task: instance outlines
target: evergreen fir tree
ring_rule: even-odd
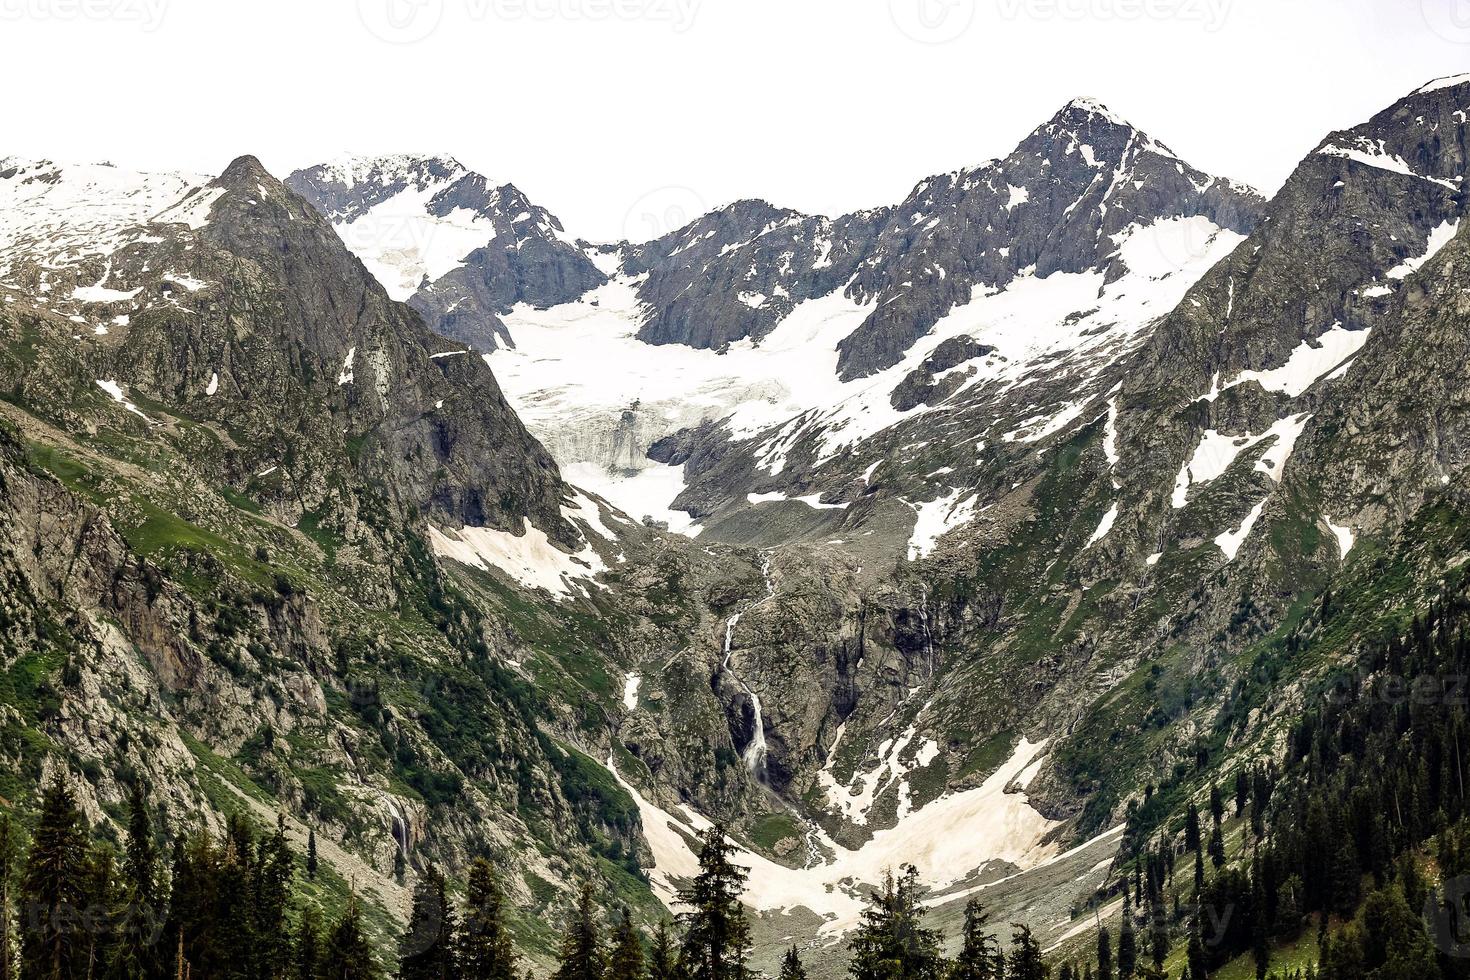
[[[314,828],[310,828],[308,834],[307,851],[305,864],[308,880],[315,881],[317,875],[319,862],[318,861],[317,843]]]
[[[420,878],[414,889],[409,922],[399,942],[399,980],[446,980],[458,976],[456,958],[453,911],[448,899],[445,879],[432,864]]]
[[[608,980],[645,980],[647,973],[645,963],[645,951],[641,935],[632,920],[631,913],[627,907],[623,906],[611,940],[612,946],[608,964],[607,975]]]
[[[1111,943],[1111,937],[1109,929],[1104,925],[1099,928],[1097,940],[1097,959],[1098,967],[1097,980],[1114,980],[1114,964]]]
[[[1188,970],[1191,980],[1207,980],[1208,974],[1205,952],[1201,935],[1199,919],[1197,915],[1190,934],[1187,955]]]
[[[163,974],[163,964],[160,956],[165,922],[162,878],[152,823],[140,784],[134,783],[128,802],[129,815],[124,854],[123,879],[118,890],[119,905],[113,915],[112,942],[109,949],[106,974],[109,980],[144,980]]]
[[[1008,958],[1006,974],[1008,980],[1048,980],[1050,973],[1049,967],[1045,964],[1039,944],[1027,926],[1013,922],[1012,951]]]
[[[88,832],[70,787],[59,777],[43,791],[38,822],[22,876],[20,896],[22,910],[21,975],[28,980],[71,980],[88,976],[89,935],[77,926],[89,903]]]
[[[678,956],[666,920],[660,919],[655,928],[648,959],[648,980],[682,980],[684,974],[680,967]]]
[[[505,921],[503,892],[491,866],[485,859],[477,859],[471,864],[466,887],[466,901],[460,945],[460,971],[465,980],[517,980],[517,959]]]
[[[971,899],[966,905],[962,930],[961,946],[949,974],[950,980],[1001,980],[1004,974],[1004,959],[998,940],[988,929],[989,915],[977,899]]]
[[[292,952],[292,980],[319,980],[322,954],[319,919],[315,907],[309,906],[302,911]]]
[[[886,875],[882,888],[870,898],[857,930],[849,945],[852,955],[848,973],[855,980],[888,980],[897,976],[909,980],[928,980],[944,976],[945,964],[941,954],[942,936],[939,931],[923,927],[924,908],[920,902],[916,869],[909,865],[897,879],[891,874]]]
[[[341,919],[332,931],[324,951],[320,980],[381,980],[381,975],[363,930],[360,911],[357,901],[353,896]]]
[[[16,980],[17,972],[15,937],[15,880],[21,864],[21,848],[9,813],[0,814],[0,980]]]
[[[591,884],[583,884],[580,894],[578,905],[561,944],[558,969],[553,976],[553,980],[604,980],[606,967],[597,921]]]
[[[793,944],[788,950],[783,959],[779,980],[808,980],[807,972],[799,956],[797,949]]]
[[[281,977],[286,974],[290,959],[290,947],[284,940],[288,933],[287,918],[294,878],[294,860],[286,838],[284,816],[278,814],[275,833],[269,838],[261,841],[255,864],[254,913],[254,927],[260,940],[260,963],[265,976]]]
[[[1209,842],[1208,849],[1212,864],[1217,870],[1225,866],[1227,857],[1221,829],[1217,824],[1212,832]]]
[[[1130,904],[1125,893],[1117,955],[1118,976],[1123,980],[1128,980],[1134,975],[1137,964],[1136,941]]]
[[[679,901],[690,910],[679,917],[685,930],[680,959],[691,980],[746,980],[749,972],[745,964],[750,948],[749,926],[739,899],[747,877],[747,870],[733,864],[730,859],[735,849],[727,842],[723,827],[716,825],[700,837],[700,871],[690,886],[679,893]]]

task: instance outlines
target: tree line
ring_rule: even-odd
[[[1402,634],[1363,644],[1349,664],[1318,683],[1288,733],[1281,763],[1261,761],[1239,768],[1226,790],[1210,785],[1206,815],[1191,801],[1183,818],[1182,841],[1168,829],[1135,849],[1122,882],[1124,912],[1115,949],[1108,929],[1100,930],[1095,964],[1100,980],[1158,975],[1173,943],[1188,944],[1183,980],[1205,980],[1236,957],[1250,953],[1258,979],[1272,975],[1272,949],[1315,928],[1319,962],[1288,974],[1318,980],[1463,980],[1470,977],[1470,819],[1466,796],[1467,680],[1470,676],[1470,603],[1459,593],[1441,597]],[[1228,860],[1221,826],[1232,807],[1242,832],[1242,851]],[[1192,880],[1175,881],[1175,865],[1191,866]]]
[[[482,858],[469,865],[461,901],[452,897],[447,879],[432,865],[416,878],[409,921],[394,950],[375,949],[355,898],[329,923],[300,893],[301,878],[314,879],[318,870],[314,833],[303,861],[289,848],[281,818],[272,833],[259,835],[243,817],[229,817],[219,837],[204,831],[175,839],[166,857],[141,790],[132,791],[121,849],[96,841],[68,783],[58,778],[43,789],[34,833],[26,847],[9,815],[0,815],[0,980],[387,980],[535,980],[512,938],[506,897],[494,868]],[[750,923],[741,901],[748,875],[723,828],[713,827],[699,838],[699,872],[677,896],[681,913],[645,932],[627,907],[604,911],[591,884],[583,886],[560,940],[552,980],[752,980]],[[942,932],[926,927],[917,873],[910,866],[875,889],[848,945],[852,980],[1045,980],[1051,975],[1028,927],[1014,925],[1008,952],[988,927],[988,915],[976,900],[967,905],[961,947],[953,960],[944,956]],[[780,980],[806,980],[807,972],[797,947],[783,956]]]

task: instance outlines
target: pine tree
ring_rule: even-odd
[[[1227,856],[1220,826],[1216,825],[1212,832],[1209,842],[1208,849],[1212,864],[1218,870],[1226,864]]]
[[[683,980],[684,972],[681,968],[668,927],[668,923],[661,918],[655,928],[648,960],[648,980]]]
[[[1201,845],[1201,833],[1198,807],[1192,800],[1188,806],[1186,818],[1185,837],[1185,845],[1187,850],[1198,851]]]
[[[898,879],[887,873],[881,889],[870,897],[858,928],[849,946],[853,954],[848,973],[855,980],[885,980],[896,977],[918,980],[943,977],[945,965],[941,953],[941,932],[923,927],[924,908],[920,902],[916,868],[908,865]]]
[[[577,909],[563,938],[559,954],[559,965],[552,980],[604,980],[606,965],[597,924],[591,884],[584,884],[581,890]]]
[[[808,980],[808,974],[799,956],[797,949],[793,944],[788,950],[783,959],[779,980]]]
[[[79,917],[86,912],[89,902],[89,869],[88,830],[70,788],[59,776],[43,793],[37,826],[22,878],[20,897],[25,916],[22,926],[21,975],[28,980],[68,980],[88,976],[89,938],[86,931],[75,927]]]
[[[153,827],[141,786],[135,782],[128,803],[129,815],[124,854],[123,877],[119,891],[120,903],[113,916],[112,940],[108,953],[107,977],[111,980],[142,980],[160,975],[163,970],[160,945],[164,927],[163,888]]]
[[[15,980],[17,973],[14,929],[15,881],[21,862],[21,850],[9,813],[0,814],[0,980]]]
[[[608,980],[645,980],[647,974],[645,964],[645,953],[642,938],[633,922],[629,909],[624,905],[620,910],[620,917],[611,939],[612,948],[609,958],[607,973]]]
[[[278,814],[275,833],[269,838],[261,841],[255,864],[254,913],[254,928],[261,941],[261,966],[268,977],[280,977],[286,974],[290,957],[290,948],[284,940],[288,933],[287,916],[294,879],[294,860],[286,838],[284,816]]]
[[[950,980],[1000,980],[1004,971],[1004,958],[997,939],[988,929],[989,915],[977,899],[971,899],[965,907],[961,946],[949,975]]]
[[[354,896],[349,902],[347,909],[329,937],[324,955],[320,974],[321,980],[380,980],[381,976],[362,928],[361,912]]]
[[[448,900],[445,879],[432,864],[420,878],[414,889],[409,922],[399,942],[399,980],[447,980],[458,975],[457,970],[453,910]]]
[[[1128,897],[1125,893],[1117,955],[1118,974],[1121,980],[1128,980],[1134,975],[1137,963],[1136,939],[1132,919],[1132,913]]]
[[[1208,980],[1208,971],[1204,948],[1201,936],[1201,925],[1197,914],[1191,932],[1188,947],[1187,958],[1190,980]]]
[[[1105,926],[1101,926],[1098,933],[1097,944],[1098,980],[1113,980],[1114,974],[1114,966],[1110,930]]]
[[[1051,972],[1044,961],[1039,944],[1027,926],[1013,922],[1012,951],[1008,959],[1006,975],[1010,980],[1048,980]]]
[[[467,980],[517,980],[517,959],[504,918],[504,897],[491,865],[485,859],[478,859],[471,864],[466,887],[466,901],[459,953],[461,975]]]
[[[319,921],[315,907],[309,906],[302,911],[292,954],[292,980],[318,980],[320,974],[322,953]]]
[[[317,843],[314,828],[310,828],[308,833],[307,852],[305,864],[308,880],[315,881],[319,865],[318,860]]]
[[[735,849],[727,842],[723,827],[716,825],[700,837],[700,871],[690,886],[679,893],[679,901],[690,910],[679,917],[685,930],[680,959],[692,980],[746,980],[749,973],[746,963],[750,948],[749,926],[739,899],[747,877],[747,870],[733,864],[730,859]]]

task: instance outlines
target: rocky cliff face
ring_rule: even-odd
[[[800,302],[839,291],[876,309],[839,344],[838,372],[845,379],[867,376],[893,365],[952,308],[967,304],[976,289],[1003,289],[1025,269],[1044,279],[1053,273],[1101,270],[1116,279],[1117,239],[1131,226],[1196,215],[1241,234],[1252,228],[1262,202],[1255,192],[1191,168],[1168,149],[1095,102],[1076,99],[1030,135],[1005,159],[924,180],[900,205],[831,220],[779,209],[758,201],[737,202],[656,241],[630,249],[623,271],[634,276],[647,275],[638,290],[649,311],[638,336],[645,341],[715,348],[746,337],[760,339]]]
[[[409,302],[435,332],[483,351],[515,343],[500,317],[518,303],[544,307],[566,302],[603,283],[606,277],[549,211],[532,203],[513,184],[496,185],[449,158],[390,156],[365,158],[352,157],[294,172],[285,184],[322,212],[396,299]]]

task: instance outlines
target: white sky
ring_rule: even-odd
[[[1002,155],[1073,95],[1095,96],[1201,168],[1274,190],[1300,158],[1329,130],[1355,124],[1432,77],[1470,71],[1470,0],[0,0],[0,153],[217,173],[238,153],[255,153],[277,176],[348,150],[444,152],[497,180],[513,181],[578,234],[595,239],[639,238],[742,196],[828,214],[900,200],[920,178]]]

